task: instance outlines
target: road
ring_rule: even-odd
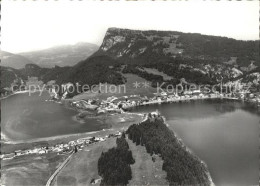
[[[67,158],[57,169],[51,176],[48,180],[46,184],[46,186],[51,186],[51,184],[54,179],[57,175],[62,169],[64,167],[66,166],[64,165],[68,165],[67,164],[71,158],[74,153],[74,152],[73,150],[72,154],[70,154]]]

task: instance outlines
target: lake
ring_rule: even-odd
[[[259,130],[259,123],[260,117],[256,109],[244,103],[220,100],[198,100],[189,102],[166,104],[138,107],[132,110],[135,112],[144,112],[155,111],[157,108],[166,119],[169,126],[195,154],[207,164],[215,185],[258,185],[258,168]],[[31,140],[55,136],[95,131],[108,127],[102,122],[91,118],[84,123],[78,122],[75,118],[77,112],[62,105],[52,102],[47,102],[44,100],[49,99],[49,94],[45,92],[41,97],[38,92],[30,96],[27,94],[19,94],[11,96],[1,101],[1,129],[6,138],[13,141],[22,140]]]
[[[39,138],[43,138],[61,135],[73,134],[101,130],[107,127],[104,123],[95,119],[89,119],[84,123],[80,122],[75,119],[77,112],[71,109],[65,108],[65,106],[54,102],[44,101],[50,98],[49,93],[45,91],[42,96],[39,96],[39,93],[35,93],[30,96],[26,93],[13,95],[5,99],[1,100],[1,129],[4,137],[12,141],[23,140],[31,140]]]
[[[198,101],[178,103],[155,105],[140,107],[133,109],[134,112],[146,112],[158,109],[165,118],[169,126],[185,144],[187,146],[202,160],[207,164],[214,183],[217,185],[258,185],[259,175],[259,122],[260,118],[257,112],[257,108],[252,107],[247,104],[232,101],[216,100],[205,100],[203,101]]]

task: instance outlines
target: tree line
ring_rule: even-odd
[[[125,137],[124,133],[121,137],[116,139],[116,141],[117,147],[112,148],[110,149],[106,152],[102,152],[102,153],[98,161],[98,174],[102,177],[101,184],[102,185],[127,185],[128,181],[132,179],[132,174],[130,165],[135,163],[135,161],[133,158],[132,153],[129,149],[129,146],[125,138]]]
[[[163,119],[160,117],[156,117],[154,121],[148,120],[139,124],[134,124],[130,126],[126,132],[128,136],[136,145],[140,145],[145,146],[148,153],[152,154],[156,154],[160,155],[163,160],[163,165],[162,169],[167,172],[167,179],[171,185],[210,185],[208,176],[207,171],[208,173],[207,167],[194,155],[187,151],[183,144],[177,139],[172,131],[165,125]]]

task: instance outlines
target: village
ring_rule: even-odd
[[[93,100],[95,99],[71,101],[71,106],[79,110],[84,110],[93,111],[94,115],[101,115],[107,113],[123,113],[132,108],[139,106],[143,106],[147,105],[156,104],[178,102],[183,102],[195,100],[212,99],[225,99],[243,101],[251,102],[260,107],[260,93],[251,93],[246,91],[237,93],[218,93],[220,92],[209,93],[199,90],[194,90],[192,91],[185,91],[180,94],[168,94],[165,92],[155,93],[153,97],[148,98],[147,96],[134,95],[119,97],[113,96],[109,97],[105,100]],[[1,154],[0,159],[5,160],[11,159],[15,157],[32,154],[44,154],[48,153],[69,154],[81,150],[85,146],[89,145],[93,143],[106,141],[107,138],[120,136],[123,132],[118,131],[114,134],[110,134],[103,137],[90,137],[82,138],[66,143],[57,144],[53,146],[45,146],[37,148],[31,149],[22,150],[18,150],[12,153],[6,154]],[[144,115],[145,121],[148,115]],[[156,112],[152,114],[156,115]]]
[[[80,151],[85,147],[89,145],[101,142],[105,142],[108,138],[116,138],[121,136],[125,131],[123,128],[121,131],[116,131],[115,133],[111,133],[107,135],[100,137],[102,136],[95,137],[97,136],[82,138],[75,140],[70,141],[67,143],[60,143],[52,146],[48,146],[36,147],[32,149],[18,150],[15,151],[11,153],[3,154],[0,155],[0,159],[3,160],[8,160],[12,159],[16,157],[34,154],[36,155],[36,154],[40,155],[50,153],[57,153],[57,155],[68,155]],[[161,116],[158,110],[155,111],[150,113],[143,114],[143,117],[142,122],[148,120],[152,122],[153,121],[157,118]]]
[[[81,110],[88,110],[95,111],[97,115],[107,113],[122,113],[134,107],[155,104],[168,103],[175,102],[179,102],[195,100],[210,99],[222,99],[237,100],[249,102],[256,104],[258,106],[260,106],[260,93],[251,93],[247,91],[241,91],[237,93],[223,93],[217,92],[208,93],[201,90],[194,90],[192,91],[185,91],[180,94],[168,94],[165,92],[155,93],[153,97],[149,98],[147,96],[133,95],[120,97],[118,98],[115,96],[108,97],[106,100],[84,100],[84,99],[71,102],[71,106]]]
[[[76,140],[70,141],[67,143],[63,143],[57,144],[53,146],[45,146],[31,149],[21,150],[17,150],[11,153],[5,154],[1,154],[0,159],[3,160],[13,159],[13,158],[26,155],[35,154],[39,154],[39,155],[43,154],[52,153],[56,153],[59,155],[66,154],[70,154],[73,152],[81,151],[84,147],[94,143],[103,142],[108,138],[121,136],[122,132],[118,131],[114,134],[111,134],[107,135],[104,137],[91,137],[81,138]]]

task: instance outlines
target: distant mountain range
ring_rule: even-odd
[[[35,64],[41,67],[47,68],[51,68],[57,65],[61,67],[66,66],[73,66],[79,62],[86,59],[98,50],[98,46],[94,44],[81,42],[74,45],[64,45],[36,51],[15,54],[3,51],[1,51],[1,66],[5,66],[10,67],[17,69],[19,69],[24,68],[26,64]]]
[[[14,68],[19,69],[24,68],[26,64],[29,64],[34,63],[32,61],[25,57],[21,55],[9,53],[10,52],[1,51],[1,66],[11,67]]]
[[[243,41],[222,37],[188,33],[184,33],[172,31],[146,31],[123,29],[113,28],[109,28],[98,51],[90,57],[71,68],[59,81],[64,83],[67,82],[77,82],[91,84],[105,81],[116,84],[125,82],[122,73],[130,73],[135,74],[149,81],[154,85],[158,82],[165,82],[162,76],[158,74],[151,73],[151,70],[156,70],[172,78],[167,80],[166,83],[176,84],[181,82],[185,82],[201,84],[214,84],[223,81],[228,81],[253,71],[259,71],[260,64],[259,55],[259,41]],[[96,72],[98,69],[99,73]]]
[[[163,82],[167,84],[177,84],[181,82],[201,84],[215,84],[221,81],[227,82],[241,78],[246,78],[251,73],[258,74],[260,71],[259,48],[259,40],[255,41],[244,41],[221,37],[171,31],[145,31],[113,28],[109,28],[106,33],[103,42],[98,49],[95,45],[83,44],[54,48],[46,50],[20,54],[42,67],[57,66],[48,70],[43,70],[36,74],[45,82],[53,80],[60,84],[69,82],[92,85],[106,82],[112,84],[122,84],[127,81],[124,76],[124,73],[129,73],[137,75],[152,83],[152,85]],[[27,70],[21,70],[25,76]],[[71,65],[71,67],[62,67],[67,65]],[[259,80],[253,81],[258,83]],[[260,77],[256,75],[253,77]]]
[[[98,46],[94,44],[81,42],[74,45],[66,45],[54,47],[42,50],[29,52],[21,53],[19,54],[27,58],[33,62],[34,63],[42,67],[45,67],[50,68],[56,66],[56,65],[61,67],[66,66],[73,66],[79,62],[86,59],[98,50]]]

